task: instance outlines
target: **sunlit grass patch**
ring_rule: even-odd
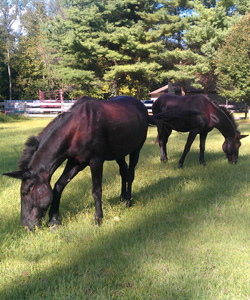
[[[56,230],[48,228],[45,221],[42,229],[38,229],[33,233],[26,233],[21,226],[20,217],[20,181],[1,176],[0,195],[0,299],[57,299],[128,299],[164,299],[245,300],[250,298],[250,232],[250,183],[249,160],[250,138],[243,139],[238,165],[229,165],[221,148],[223,141],[221,134],[215,130],[208,135],[206,151],[207,167],[199,166],[199,140],[195,141],[182,169],[178,169],[178,162],[185,145],[187,134],[172,133],[168,145],[169,161],[165,164],[160,163],[159,147],[154,143],[157,133],[155,127],[150,129],[137,166],[133,188],[133,206],[129,209],[119,201],[120,189],[119,168],[115,162],[105,162],[103,181],[103,203],[104,219],[101,227],[94,224],[94,204],[91,192],[91,179],[89,167],[77,175],[63,192],[60,209],[63,222]],[[1,137],[4,142],[0,144],[1,173],[15,170],[25,142],[29,135],[38,133],[50,120],[39,119],[2,124]],[[242,121],[239,128],[243,134],[250,133],[249,122]],[[63,170],[62,165],[52,178],[53,185]]]

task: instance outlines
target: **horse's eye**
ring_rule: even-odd
[[[33,188],[34,184],[33,183],[31,184],[24,189],[23,189],[21,193],[23,195],[21,196],[26,196],[31,190]]]
[[[28,194],[28,190],[23,190],[21,193],[22,196],[26,196]]]

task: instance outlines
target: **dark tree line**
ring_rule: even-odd
[[[147,0],[143,1],[131,0],[94,0],[90,1],[78,0],[3,0],[0,5],[0,99],[38,99],[38,89],[45,90],[63,89],[65,97],[72,98],[85,94],[103,98],[109,96],[120,94],[133,95],[145,100],[149,91],[169,82],[181,82],[184,95],[186,80],[191,81],[193,86],[202,88],[206,94],[212,85],[218,84],[220,93],[229,97],[230,85],[224,86],[223,76],[228,76],[229,68],[225,72],[220,66],[223,57],[222,50],[238,24],[242,27],[250,6],[250,1],[227,0],[209,1],[166,0],[158,2]],[[242,99],[246,95],[233,93],[235,98]],[[239,76],[243,76],[239,81],[245,81],[243,71]],[[241,47],[249,47],[244,42]],[[249,35],[246,28],[244,34]],[[235,79],[234,88],[237,82]]]

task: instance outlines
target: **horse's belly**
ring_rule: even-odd
[[[139,149],[140,149],[145,141],[146,137],[146,132],[144,133],[139,134],[141,135],[132,135],[132,134],[128,136],[115,137],[105,145],[105,150],[103,154],[104,154],[105,160],[116,160],[130,154]]]
[[[119,131],[113,130],[107,133],[99,132],[94,134],[90,140],[83,139],[78,143],[71,146],[70,153],[70,157],[72,157],[80,163],[87,163],[94,157],[99,157],[105,160],[116,160],[125,156],[141,148],[146,138],[147,132],[147,127],[140,127],[139,130],[136,127],[131,130],[127,130]]]

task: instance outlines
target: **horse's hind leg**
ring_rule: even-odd
[[[167,153],[167,145],[168,139],[171,134],[172,130],[171,128],[166,128],[162,126],[159,126],[157,127],[158,131],[158,141],[160,149],[160,159],[162,163],[164,163],[168,160]]]
[[[132,204],[131,196],[132,194],[132,184],[134,180],[135,170],[135,168],[137,164],[139,159],[140,149],[130,154],[129,166],[128,173],[128,179],[127,177],[128,182],[127,191],[127,196],[126,203],[129,208]]]
[[[192,144],[197,134],[197,132],[193,132],[193,131],[189,133],[187,141],[185,146],[184,151],[179,161],[179,168],[182,168],[184,163],[185,158],[187,154],[190,150]]]
[[[61,218],[59,214],[59,208],[61,195],[66,185],[72,180],[74,176],[76,176],[79,171],[83,170],[86,166],[86,164],[78,164],[72,160],[69,159],[66,164],[65,168],[62,174],[56,183],[53,190],[53,200],[50,208],[49,215],[49,225],[52,226],[61,224]]]
[[[122,181],[121,190],[120,201],[126,200],[127,198],[127,184],[128,172],[128,168],[127,164],[125,160],[125,157],[121,158],[122,159],[117,160],[117,162],[119,166],[120,173]]]
[[[205,150],[205,144],[207,136],[208,133],[206,131],[205,133],[201,133],[200,136],[200,164],[204,165],[204,166],[206,165],[205,160],[204,154]]]
[[[102,185],[103,165],[103,160],[99,158],[92,158],[90,161],[90,166],[92,178],[92,193],[95,203],[95,222],[99,224],[101,224],[103,216],[102,205],[102,200],[101,202],[102,194]]]

